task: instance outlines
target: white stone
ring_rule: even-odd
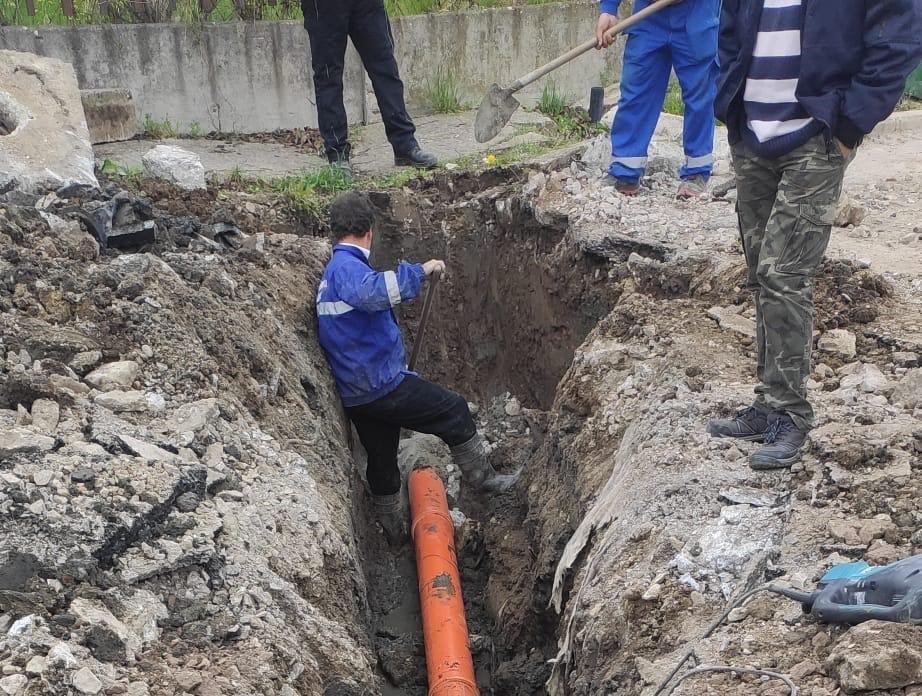
[[[94,400],[95,403],[116,413],[127,412],[145,412],[148,408],[148,403],[146,394],[142,391],[132,390],[128,391],[114,390],[98,394]]]
[[[28,680],[27,676],[20,674],[13,674],[0,679],[0,691],[9,696],[17,696],[23,692],[27,684]]]
[[[907,408],[913,409],[922,406],[922,368],[914,368],[907,371],[895,387],[891,399],[892,403],[901,405]]]
[[[209,424],[215,422],[221,413],[216,400],[212,398],[194,402],[180,406],[166,424],[166,429],[178,433],[192,433],[200,431]]]
[[[59,664],[66,668],[71,668],[77,665],[77,661],[70,648],[66,643],[62,641],[55,644],[49,651],[47,657],[48,664]]]
[[[71,65],[62,61],[33,54],[4,50],[0,54],[0,110],[7,126],[12,126],[12,132],[0,137],[0,190],[12,181],[21,189],[40,193],[71,183],[98,186],[94,171],[94,157],[75,72]]]
[[[89,373],[84,379],[86,383],[102,391],[106,391],[121,388],[130,388],[139,373],[139,364],[134,361],[118,361],[103,365]]]
[[[829,353],[845,359],[853,358],[856,354],[856,338],[854,334],[849,331],[842,329],[834,329],[824,333],[819,339],[818,344],[818,350],[821,352]]]
[[[127,435],[122,434],[117,437],[122,443],[126,447],[137,456],[149,461],[164,462],[175,462],[179,457],[170,452],[159,447]]]
[[[37,486],[43,487],[48,485],[52,481],[54,474],[52,470],[43,469],[34,473],[32,477],[33,483]]]
[[[32,425],[34,429],[45,434],[53,434],[57,429],[60,419],[60,407],[57,402],[46,399],[37,399],[33,404],[31,409]]]
[[[505,405],[504,410],[507,416],[514,417],[520,416],[522,412],[522,408],[518,400],[514,396],[507,401]]]
[[[102,683],[96,675],[87,667],[83,667],[74,674],[72,678],[72,684],[76,689],[82,693],[94,696],[102,690]]]
[[[55,442],[53,438],[37,434],[27,428],[15,427],[14,428],[0,429],[0,460],[19,454],[32,454],[49,451],[53,448]]]
[[[204,167],[199,157],[193,153],[178,147],[163,145],[158,145],[147,152],[142,158],[145,173],[151,177],[165,179],[175,184],[180,188],[187,190],[206,189],[206,184]]]
[[[754,339],[756,335],[756,328],[755,323],[752,319],[742,316],[731,308],[721,307],[711,307],[707,312],[708,316],[716,320],[723,329],[734,331],[740,335]]]
[[[26,675],[36,676],[40,675],[45,671],[47,663],[45,657],[37,655],[30,659],[25,668]]]

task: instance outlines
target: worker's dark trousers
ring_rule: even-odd
[[[476,427],[466,401],[461,395],[424,380],[414,375],[408,375],[394,391],[371,403],[346,409],[348,415],[355,426],[368,458],[366,475],[372,495],[390,495],[400,491],[401,481],[397,458],[401,428],[418,432],[436,435],[450,447],[468,442],[476,433]]]
[[[351,150],[347,129],[347,117],[343,100],[343,76],[347,38],[352,39],[372,83],[388,139],[397,153],[408,153],[417,145],[414,125],[406,110],[403,85],[398,73],[390,24],[382,0],[300,0],[309,37],[319,126],[328,158],[332,161],[349,157]]]

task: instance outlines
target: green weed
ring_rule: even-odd
[[[685,106],[682,97],[680,85],[674,78],[670,81],[662,111],[669,114],[676,115],[684,115]]]
[[[177,133],[176,126],[167,118],[160,120],[156,120],[150,114],[146,114],[144,119],[143,126],[144,136],[151,139],[164,139],[176,137]]]
[[[137,177],[141,176],[143,172],[143,168],[139,165],[133,166],[127,166],[110,159],[105,159],[100,167],[100,171],[106,176],[123,178],[130,177]]]
[[[569,98],[558,90],[556,84],[552,81],[548,81],[544,86],[541,97],[536,107],[537,111],[548,116],[553,117],[564,114],[568,106]]]
[[[187,135],[191,138],[198,138],[202,137],[203,133],[201,125],[197,122],[192,122],[189,126]]]
[[[466,108],[462,103],[460,87],[456,78],[451,71],[438,68],[433,78],[427,84],[427,99],[433,110],[437,113],[454,113],[462,111]]]

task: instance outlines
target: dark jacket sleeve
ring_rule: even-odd
[[[922,0],[869,0],[866,4],[863,44],[864,55],[861,67],[844,93],[835,135],[846,146],[852,148],[879,123],[887,118],[899,102],[904,92],[907,78],[922,60]]]

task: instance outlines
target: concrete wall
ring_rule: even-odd
[[[243,22],[195,26],[159,24],[24,28],[0,27],[0,47],[59,58],[74,64],[81,89],[124,88],[131,90],[140,120],[147,114],[157,119],[169,119],[184,131],[195,121],[205,130],[254,132],[317,125],[307,35],[300,22]],[[364,77],[357,57],[351,48],[344,85],[347,110],[353,123],[364,120]]]
[[[24,28],[0,27],[0,47],[59,58],[74,65],[81,89],[129,88],[141,121],[148,114],[157,120],[168,119],[185,132],[195,122],[204,130],[252,132],[317,125],[307,35],[300,22],[240,22],[196,26],[159,24]],[[427,107],[426,89],[438,65],[456,75],[469,105],[476,106],[491,83],[507,84],[592,36],[598,9],[594,1],[396,18],[392,21],[396,52],[411,104]],[[592,51],[551,75],[562,92],[584,101],[591,86],[616,80],[620,74],[620,50]],[[350,120],[355,124],[366,119],[366,80],[357,55],[350,46],[345,81],[345,98]],[[544,79],[518,95],[523,104],[533,103],[541,93]]]
[[[598,3],[592,1],[392,18],[398,63],[412,104],[425,105],[428,85],[436,68],[451,72],[459,81],[465,97],[472,106],[478,105],[484,93],[494,81],[503,86],[591,38],[594,34],[598,11]],[[547,80],[553,80],[558,89],[580,101],[587,100],[590,87],[619,81],[623,43],[605,51],[591,51],[523,90],[516,97],[526,106],[537,101]]]

